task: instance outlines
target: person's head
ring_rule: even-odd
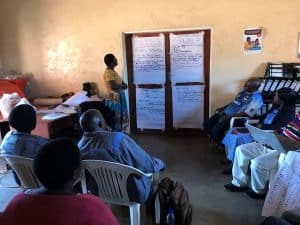
[[[246,41],[249,43],[251,42],[251,37],[247,37]]]
[[[98,130],[102,125],[103,122],[104,124],[103,117],[103,116],[98,110],[94,109],[90,109],[83,113],[80,117],[80,125],[82,129],[86,132],[92,132]]]
[[[34,172],[41,183],[49,190],[59,190],[63,188],[67,185],[69,185],[72,192],[72,187],[73,183],[78,177],[80,171],[81,161],[80,151],[72,139],[66,138],[60,138],[51,141],[48,143],[42,146],[40,150],[35,157],[33,163]]]
[[[283,87],[285,88],[280,88],[275,95],[274,98],[273,102],[277,104],[295,105],[296,103],[296,101],[297,95],[295,91],[288,87]]]
[[[11,127],[12,127],[18,131],[23,132],[30,133],[36,126],[36,113],[34,109],[31,105],[25,104],[21,104],[12,109],[12,111],[10,112],[8,120]]]
[[[104,63],[105,63],[107,67],[112,67],[112,68],[118,65],[118,63],[117,59],[113,54],[109,53],[110,54],[106,54],[104,58]]]
[[[251,78],[247,80],[244,86],[244,90],[251,93],[257,90],[259,87],[261,83],[261,79],[259,78]]]

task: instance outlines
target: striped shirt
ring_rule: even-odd
[[[298,112],[297,114],[296,112],[295,118],[279,131],[279,133],[284,135],[292,140],[299,142],[300,140],[300,112]]]

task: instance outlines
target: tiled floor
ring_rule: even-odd
[[[208,141],[206,137],[171,137],[155,135],[134,135],[134,139],[150,153],[155,156],[159,157],[167,163],[167,168],[161,176],[169,176],[174,179],[182,182],[188,191],[193,205],[193,225],[258,225],[262,219],[261,212],[263,201],[250,199],[241,193],[232,193],[225,191],[223,185],[231,181],[231,176],[227,176],[220,174],[223,167],[219,162],[222,156],[213,152],[213,147]],[[129,224],[129,210],[125,207],[113,206],[113,211],[122,225]],[[6,203],[18,190],[0,187],[0,212]],[[151,225],[151,218],[146,216],[144,207],[141,208],[141,225]],[[1,184],[13,184],[10,178],[0,179]]]

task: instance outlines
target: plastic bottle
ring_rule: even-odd
[[[170,208],[166,218],[166,224],[169,225],[175,225],[175,212],[173,208]]]

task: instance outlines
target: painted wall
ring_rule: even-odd
[[[104,90],[101,74],[105,67],[102,61],[103,55],[108,52],[113,52],[119,57],[120,65],[117,69],[122,75],[122,32],[164,29],[171,29],[209,27],[213,28],[212,43],[211,100],[211,110],[212,110],[230,100],[240,86],[242,81],[251,76],[264,74],[265,63],[269,61],[275,62],[298,62],[296,57],[298,33],[300,29],[300,0],[254,0],[250,1],[242,0],[154,0],[150,1],[142,0],[117,0],[113,1],[93,0],[28,0],[24,1],[16,0],[0,0],[0,67],[5,70],[15,70],[34,73],[32,84],[31,95],[36,96],[59,95],[70,90],[76,91],[81,89],[81,84],[85,81],[93,81],[98,83],[100,91]],[[245,56],[242,50],[242,35],[244,27],[254,27],[259,26],[264,27],[264,54]]]

